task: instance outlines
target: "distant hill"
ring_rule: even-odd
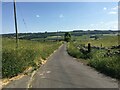
[[[52,32],[38,33],[19,33],[19,39],[26,39],[30,40],[36,38],[46,38],[52,36],[64,36],[65,32],[60,32],[62,31],[58,32]],[[115,30],[117,31],[109,30],[96,30],[92,31],[88,30],[89,31],[78,30],[74,30],[69,32],[72,34],[70,35],[75,36],[88,35],[104,34],[118,34],[120,31],[119,31]],[[2,34],[2,38],[3,37],[15,38],[15,33],[11,34]]]

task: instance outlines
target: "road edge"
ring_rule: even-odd
[[[53,51],[53,53],[48,56],[45,60],[42,60],[42,64],[40,66],[39,65],[37,69],[31,68],[26,70],[22,73],[21,73],[18,75],[9,79],[3,79],[1,80],[2,84],[2,88],[3,88],[9,84],[10,83],[14,81],[19,80],[26,76],[30,77],[30,80],[29,78],[28,83],[26,87],[24,88],[29,88],[30,86],[31,81],[32,83],[32,79],[36,73],[38,69],[42,67],[54,53],[64,44],[61,44],[57,49]],[[3,84],[3,82],[4,82],[4,83]]]

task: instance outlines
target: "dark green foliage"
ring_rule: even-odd
[[[69,42],[71,39],[71,34],[68,32],[66,32],[64,36],[64,40],[67,42]]]

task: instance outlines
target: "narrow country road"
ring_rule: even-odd
[[[54,55],[50,57],[46,64],[41,68],[40,68],[36,74],[33,78],[31,85],[32,88],[114,88],[116,87],[117,89],[117,83],[116,83],[104,76],[93,70],[89,67],[85,66],[81,63],[78,62],[71,57],[67,54],[65,45],[63,45]]]
[[[112,79],[101,74],[96,71],[88,66],[86,66],[81,63],[77,61],[73,58],[67,54],[66,49],[66,45],[64,44],[54,53],[42,67],[38,69],[34,76],[32,78],[31,82],[29,84],[30,87],[28,88],[118,88],[118,85],[116,80]],[[8,86],[13,88],[14,85],[10,85]],[[22,85],[22,81],[20,81],[21,83]],[[21,85],[17,85],[15,86],[19,86]],[[23,80],[25,80],[24,78]]]

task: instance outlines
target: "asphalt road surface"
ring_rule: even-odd
[[[105,75],[97,74],[99,73],[89,67],[82,64],[83,63],[78,62],[72,58],[72,57],[68,55],[66,51],[66,48],[65,43],[55,54],[51,56],[45,65],[39,69],[35,76],[33,78],[33,82],[32,80],[31,87],[34,88],[113,88],[117,87],[117,83],[116,83],[112,80],[110,78],[103,76]]]
[[[12,83],[7,86],[7,87],[11,88],[10,87],[14,88],[15,87],[21,87],[26,85],[27,88],[28,84],[29,81],[29,88],[118,88],[118,86],[117,81],[111,78],[99,73],[90,67],[88,66],[86,66],[76,60],[67,54],[66,49],[66,45],[64,44],[50,57],[49,58],[47,62],[43,66],[39,68],[35,74],[31,79],[26,77],[23,77],[25,78],[18,81],[15,81],[14,84]],[[22,84],[27,83],[24,85]],[[15,84],[16,83],[18,84]]]

